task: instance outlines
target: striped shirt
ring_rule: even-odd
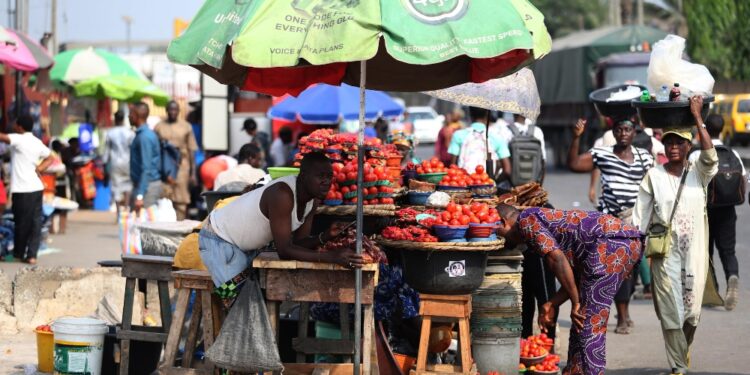
[[[633,164],[622,161],[613,151],[613,147],[595,147],[590,150],[594,164],[601,172],[602,195],[599,200],[599,211],[612,215],[616,215],[625,210],[633,207],[639,192],[639,186],[649,169],[654,166],[654,159],[649,151],[631,146],[634,158]]]

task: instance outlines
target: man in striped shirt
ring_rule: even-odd
[[[639,186],[649,169],[654,166],[654,158],[648,150],[637,148],[632,145],[635,133],[635,126],[631,121],[627,120],[616,122],[613,127],[613,134],[616,140],[616,145],[608,147],[595,147],[583,154],[579,154],[580,138],[584,131],[586,120],[579,120],[573,130],[574,135],[568,156],[568,166],[572,171],[582,173],[590,172],[597,167],[601,172],[602,195],[599,200],[599,211],[622,218],[627,223],[631,222],[632,209],[638,196]],[[635,278],[632,274],[622,285],[615,296],[615,302],[618,312],[618,321],[615,333],[628,334],[634,325],[629,316],[629,305],[630,297],[634,289]]]

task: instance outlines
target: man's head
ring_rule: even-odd
[[[77,152],[79,148],[79,140],[77,137],[73,137],[68,140],[68,145],[70,149],[74,152]]]
[[[477,122],[486,123],[489,117],[489,111],[485,109],[476,107],[470,107],[469,109],[470,115],[472,122]]]
[[[517,114],[513,114],[514,122],[520,124],[524,124],[526,120],[526,119],[523,115]]]
[[[462,109],[458,108],[451,113],[451,121],[454,122],[458,122],[462,121],[465,115],[464,111]]]
[[[262,153],[259,147],[255,144],[251,143],[247,143],[240,148],[239,155],[239,162],[244,164],[248,164],[255,168],[260,168],[262,159]]]
[[[293,132],[291,128],[286,126],[283,126],[279,131],[279,137],[285,145],[286,144],[291,144],[293,141]]]
[[[179,113],[180,110],[179,105],[176,101],[172,100],[167,105],[166,109],[168,122],[172,123],[177,121]]]
[[[129,119],[132,126],[139,127],[145,124],[148,118],[149,114],[149,108],[147,104],[143,102],[138,102],[133,104],[130,108]]]
[[[23,114],[16,119],[15,129],[16,133],[22,134],[26,132],[30,132],[33,130],[34,122],[33,118],[27,114]]]
[[[632,121],[626,120],[621,121],[615,122],[612,129],[613,135],[616,141],[618,146],[623,147],[631,147],[634,137],[636,133],[635,126]]]
[[[123,125],[124,121],[124,113],[120,110],[119,110],[115,112],[114,117],[114,123],[116,126],[119,125]]]
[[[300,173],[298,178],[301,183],[300,185],[306,192],[311,197],[323,200],[330,189],[332,181],[333,175],[332,166],[330,160],[324,153],[318,152],[313,152],[305,155],[301,162]]]
[[[720,138],[722,131],[724,127],[724,121],[721,115],[716,114],[712,114],[708,116],[705,122],[707,131],[711,137],[711,138],[716,139]]]
[[[243,129],[249,136],[253,137],[256,135],[257,131],[257,124],[255,120],[251,118],[248,118],[244,121],[243,125]]]
[[[501,224],[496,231],[498,236],[504,237],[508,248],[512,248],[522,243],[523,242],[517,222],[519,217],[520,211],[511,205],[501,204],[496,207],[501,218]]]
[[[62,142],[58,139],[56,139],[51,142],[50,147],[52,150],[58,153],[60,153],[62,152],[64,147],[63,146]]]

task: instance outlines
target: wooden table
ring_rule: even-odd
[[[353,355],[354,343],[349,338],[349,324],[348,309],[342,309],[342,340],[331,340],[308,338],[307,333],[309,309],[307,304],[317,302],[347,304],[353,304],[355,297],[355,273],[350,269],[333,264],[323,263],[280,260],[276,252],[266,252],[259,255],[253,262],[253,267],[260,271],[261,287],[265,289],[268,314],[278,342],[279,312],[280,303],[286,301],[301,302],[299,330],[298,336],[293,342],[294,349],[297,353],[297,363],[284,363],[284,374],[311,374],[317,368],[328,370],[332,374],[352,374],[352,363],[329,365],[303,363],[306,354],[327,353],[349,356]],[[362,288],[361,299],[364,311],[362,354],[362,374],[378,374],[377,357],[373,340],[375,326],[374,317],[374,293],[378,277],[378,264],[369,264],[363,267]]]

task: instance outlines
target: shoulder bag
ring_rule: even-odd
[[[684,170],[673,206],[669,220],[666,226],[659,223],[654,223],[655,209],[652,213],[651,218],[651,223],[648,230],[646,241],[646,258],[667,258],[671,249],[672,233],[672,224],[681,195],[689,170],[689,164]]]

